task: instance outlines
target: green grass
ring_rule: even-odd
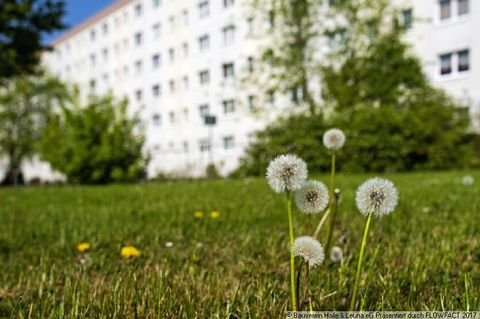
[[[232,181],[194,182],[98,187],[61,187],[0,189],[0,318],[249,318],[282,317],[289,302],[289,273],[288,226],[284,196],[273,193],[262,178]],[[376,310],[480,310],[480,172],[469,172],[477,181],[473,186],[462,185],[461,178],[466,172],[420,173],[386,176],[397,184],[400,194],[400,203],[395,213],[372,222],[358,299],[363,309]],[[334,241],[344,249],[345,258],[342,264],[327,263],[311,272],[311,287],[314,293],[313,308],[317,310],[345,310],[348,305],[365,219],[354,207],[354,191],[367,176],[340,176],[336,179],[343,192]],[[143,252],[140,258],[129,260],[122,259],[119,252],[122,245],[132,244]],[[307,217],[294,210],[295,235],[304,235]],[[193,214],[196,210],[221,212],[220,219],[194,219]],[[91,243],[92,250],[83,258],[75,250],[75,244],[84,241]],[[171,249],[164,246],[169,240],[175,244]],[[320,176],[321,180],[328,182],[328,176]],[[313,220],[317,223],[321,216],[315,215]]]

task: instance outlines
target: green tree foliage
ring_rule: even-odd
[[[364,21],[355,20],[347,27],[356,36],[351,41],[347,39],[344,47],[332,55],[330,65],[321,68],[322,78],[322,94],[325,109],[329,112],[312,116],[306,114],[293,116],[274,123],[258,134],[257,139],[249,148],[236,174],[249,175],[262,175],[270,160],[280,153],[295,153],[306,159],[312,170],[328,170],[328,157],[322,143],[322,135],[327,128],[338,127],[345,131],[348,141],[339,155],[338,166],[345,171],[401,171],[421,169],[437,169],[458,168],[475,164],[472,137],[469,133],[469,121],[467,109],[456,103],[442,91],[431,87],[417,58],[410,53],[409,48],[402,40],[402,29],[394,18],[391,27],[379,28],[382,15],[389,9],[382,4],[372,15],[364,14]],[[338,8],[345,16],[353,18],[358,15],[359,7],[352,5],[366,0],[338,1]]]
[[[316,40],[322,31],[321,17],[320,13],[321,1],[313,0],[284,0],[280,1],[264,0],[252,0],[252,7],[256,16],[269,21],[269,26],[265,33],[268,40],[262,48],[260,66],[249,77],[250,83],[259,88],[266,94],[277,92],[284,94],[299,94],[302,98],[294,99],[295,104],[305,103],[312,115],[318,111],[319,99],[315,99],[312,86],[312,82],[318,81],[318,72],[314,71],[319,67],[316,44]]]
[[[93,97],[85,107],[63,108],[61,112],[51,118],[43,134],[40,145],[41,158],[51,164],[53,168],[65,174],[70,182],[74,183],[97,184],[138,180],[142,175],[147,159],[141,154],[144,141],[143,135],[135,134],[135,128],[138,120],[129,118],[126,113],[127,102],[116,103],[110,95],[106,97]]]
[[[36,145],[40,137],[43,128],[51,112],[52,108],[62,105],[69,99],[69,94],[66,86],[56,79],[46,76],[16,77],[4,82],[4,86],[0,88],[0,155],[6,158],[8,166],[6,175],[3,184],[16,184],[18,176],[21,176],[21,165],[24,160],[34,154]]]
[[[64,5],[64,1],[46,0],[0,0],[0,79],[10,78],[16,75],[25,74],[31,74],[37,71],[40,60],[41,54],[46,48],[42,41],[42,35],[63,29],[65,27],[61,20],[65,12]]]
[[[323,133],[328,127],[325,120],[321,114],[315,115],[303,115],[295,115],[280,119],[273,123],[264,130],[257,133],[256,139],[248,148],[245,155],[241,160],[239,168],[233,174],[233,176],[263,176],[268,165],[271,160],[280,154],[293,153],[302,157],[309,165],[309,170],[320,171],[329,166],[329,157],[327,151],[321,146]]]

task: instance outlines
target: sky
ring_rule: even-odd
[[[64,18],[64,23],[68,26],[64,31],[49,35],[45,35],[43,39],[44,43],[49,43],[65,32],[89,18],[102,9],[115,2],[117,0],[65,0],[66,4],[66,15]]]

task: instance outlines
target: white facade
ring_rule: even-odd
[[[65,80],[77,83],[83,95],[106,93],[111,90],[117,97],[129,97],[131,112],[139,112],[143,121],[147,138],[146,149],[152,156],[148,171],[150,177],[163,173],[180,176],[202,176],[209,161],[210,133],[213,141],[213,160],[222,174],[226,174],[235,168],[249,141],[251,134],[275,118],[279,109],[270,104],[261,117],[251,109],[256,100],[255,92],[249,92],[241,80],[252,65],[259,46],[255,33],[261,34],[267,23],[249,19],[247,0],[120,0],[113,5],[58,39],[54,44],[55,51],[46,55],[44,61],[52,72]],[[406,9],[410,9],[413,17],[412,28],[406,35],[424,65],[426,72],[434,85],[444,88],[454,96],[470,102],[472,112],[477,109],[480,98],[480,38],[475,36],[474,30],[480,26],[480,2],[473,0],[394,0]],[[203,116],[208,113],[217,116],[217,123],[211,133],[204,123]],[[404,11],[407,19],[410,12]]]

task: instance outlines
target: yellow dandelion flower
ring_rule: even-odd
[[[194,217],[198,219],[199,219],[203,218],[204,214],[202,211],[195,211],[194,213]]]
[[[216,219],[220,217],[220,212],[218,211],[213,211],[210,213],[210,217],[213,219]]]
[[[84,253],[88,251],[91,247],[90,243],[86,242],[81,242],[83,243],[79,243],[76,247],[77,251],[80,253]]]
[[[124,258],[139,257],[141,253],[138,249],[132,246],[126,246],[121,249],[121,256]]]

